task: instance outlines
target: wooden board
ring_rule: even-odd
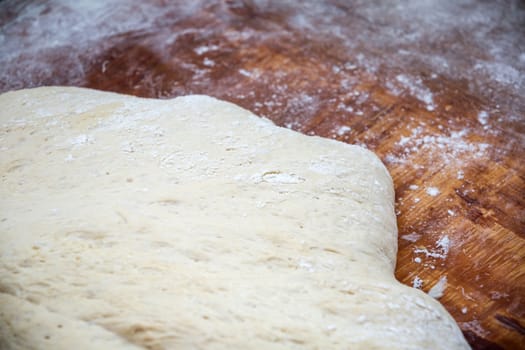
[[[523,55],[508,62],[499,62],[480,48],[480,40],[487,40],[494,52],[525,46],[525,34],[519,22],[525,11],[518,1],[509,6],[468,2],[457,8],[452,1],[428,10],[452,17],[451,25],[472,14],[498,13],[509,21],[489,23],[486,37],[475,37],[473,27],[455,27],[436,36],[432,33],[441,28],[410,27],[413,22],[431,26],[440,16],[426,22],[410,15],[411,10],[422,16],[416,1],[405,2],[407,7],[382,16],[369,4],[359,1],[349,6],[346,1],[305,2],[300,5],[265,1],[203,1],[192,4],[160,1],[129,1],[113,11],[100,7],[75,10],[74,5],[6,1],[0,4],[0,27],[4,39],[0,59],[0,91],[43,85],[76,85],[142,96],[167,98],[197,92],[228,100],[292,129],[369,147],[381,157],[395,180],[399,234],[399,250],[396,277],[406,284],[419,286],[427,293],[439,281],[447,280],[441,301],[456,320],[474,349],[516,349],[525,347],[525,109],[523,72],[511,70],[525,66]],[[417,39],[397,39],[410,34]]]

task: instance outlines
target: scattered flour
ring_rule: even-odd
[[[429,187],[426,189],[426,193],[431,196],[434,197],[440,194],[440,192],[438,188],[434,187]]]
[[[419,100],[425,103],[427,111],[433,111],[436,106],[434,102],[433,94],[424,84],[420,78],[416,77],[410,77],[404,74],[396,75],[396,79],[404,88],[408,89],[411,94]]]
[[[252,73],[251,73],[248,71],[244,69],[239,69],[239,73],[244,76],[248,77],[252,77]]]
[[[336,134],[339,136],[343,136],[346,133],[350,131],[351,131],[351,127],[345,125],[340,127],[336,130]]]
[[[401,238],[410,242],[415,242],[417,241],[421,238],[421,234],[418,234],[414,232],[412,232],[412,233],[404,235],[401,236]]]
[[[421,289],[423,285],[423,280],[417,276],[413,279],[412,285],[414,287],[412,288]]]
[[[509,295],[508,293],[504,293],[495,291],[492,291],[489,293],[492,300],[496,300],[509,297]]]
[[[203,65],[210,67],[211,67],[215,66],[215,62],[212,60],[206,57],[203,61]]]
[[[205,45],[197,47],[194,50],[197,55],[202,55],[210,51],[214,51],[219,49],[219,46],[215,45]]]
[[[480,124],[484,126],[486,126],[489,118],[489,114],[485,111],[480,111],[478,114],[477,118]]]
[[[489,144],[470,140],[472,135],[470,129],[466,128],[454,131],[449,131],[448,135],[436,134],[427,134],[423,125],[413,127],[410,136],[402,136],[395,144],[399,151],[394,154],[388,154],[385,159],[387,162],[401,164],[412,163],[412,156],[423,153],[428,158],[436,160],[431,163],[440,166],[461,166],[462,159],[479,159],[485,157],[489,148]]]
[[[436,243],[436,245],[442,252],[445,257],[448,255],[450,247],[450,240],[448,236],[449,235],[445,235],[439,239]]]
[[[434,298],[438,299],[442,297],[446,288],[447,284],[447,278],[446,276],[442,276],[434,286],[429,290],[428,295]]]
[[[436,242],[435,247],[429,250],[425,247],[421,248],[415,248],[414,251],[415,254],[425,254],[426,258],[442,259],[446,259],[448,255],[450,248],[451,243],[448,235],[444,235]]]

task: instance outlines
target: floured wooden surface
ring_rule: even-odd
[[[71,348],[72,341],[87,348],[94,336],[114,348],[263,348],[464,349],[468,347],[457,325],[436,300],[419,291],[400,284],[394,278],[397,234],[391,178],[379,159],[366,149],[279,128],[237,106],[204,96],[190,96],[164,101],[143,99],[76,88],[45,88],[7,93],[0,96],[2,132],[2,170],[0,239],[2,307],[0,311],[2,345],[17,348]]]

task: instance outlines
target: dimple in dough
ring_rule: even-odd
[[[397,245],[393,184],[387,170],[373,153],[359,147],[317,137],[310,137],[274,125],[235,105],[205,96],[189,96],[166,100],[146,99],[80,88],[48,87],[6,93],[0,96],[1,149],[0,170],[0,349],[441,349],[469,349],[455,322],[439,303],[422,292],[398,283],[393,276]]]

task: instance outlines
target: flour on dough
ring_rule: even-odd
[[[279,127],[237,106],[205,96],[189,96],[166,100],[145,99],[79,88],[47,87],[6,93],[0,96],[0,174],[0,347],[4,349],[460,349],[469,348],[456,324],[439,303],[418,290],[400,284],[393,278],[397,241],[393,186],[389,174],[377,157],[365,149],[318,137],[310,137]]]

